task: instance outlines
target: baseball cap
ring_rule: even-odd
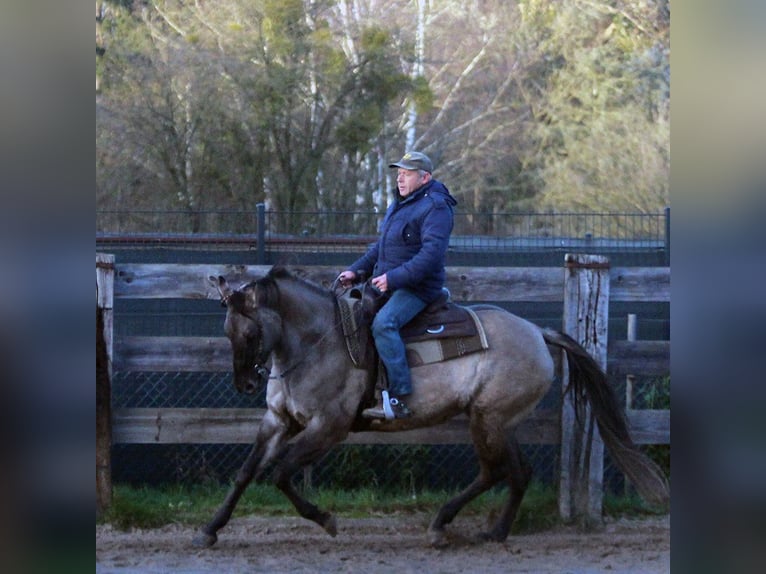
[[[432,162],[428,156],[420,152],[413,151],[404,154],[404,156],[397,162],[389,164],[390,168],[398,167],[408,170],[423,170],[432,173],[433,169]]]

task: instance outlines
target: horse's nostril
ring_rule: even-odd
[[[252,383],[247,383],[244,388],[244,393],[247,394],[252,394],[256,391],[256,387],[257,386]]]

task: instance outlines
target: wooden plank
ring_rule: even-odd
[[[522,301],[555,302],[562,301],[564,276],[562,268],[530,268],[526,267],[510,268],[470,267],[446,267],[447,276],[446,285],[455,301]]]
[[[270,266],[183,264],[124,264],[117,267],[115,286],[115,296],[123,298],[177,298],[200,299],[219,299],[218,291],[209,283],[208,276],[224,275],[231,284],[236,285],[249,281],[268,272]],[[317,273],[319,277],[319,267]]]
[[[638,302],[644,301],[661,302],[670,302],[670,267],[622,267],[611,269],[609,273],[610,281],[610,301]]]
[[[266,409],[220,408],[121,408],[114,411],[115,420],[113,434],[115,443],[140,443],[163,444],[190,443],[216,443],[235,444],[252,442]],[[467,417],[462,415],[440,425],[401,432],[377,432],[371,431],[351,433],[344,442],[348,444],[471,444]],[[517,437],[523,444],[557,444],[559,434],[557,412],[550,410],[541,410],[533,413],[517,430]]]
[[[126,264],[117,266],[115,296],[123,298],[169,298],[218,299],[218,293],[208,282],[208,276],[224,275],[231,284],[238,285],[268,273],[270,266],[252,265],[149,264]],[[447,285],[455,301],[524,301],[555,302],[563,300],[564,274],[561,268],[543,267],[494,268],[490,267],[454,267],[447,267]],[[610,271],[611,299],[617,301],[669,301],[670,279],[668,268],[617,268]],[[339,266],[303,266],[292,268],[295,273],[329,288],[340,270]]]
[[[468,423],[468,416],[460,415],[442,424],[403,432],[365,432],[353,433],[346,439],[345,444],[472,444]],[[532,413],[527,419],[522,422],[516,430],[516,437],[522,444],[557,444],[559,440],[558,414],[555,410],[541,409]]]
[[[116,296],[124,298],[167,298],[218,299],[218,293],[208,282],[208,276],[224,275],[232,285],[238,285],[261,276],[268,272],[270,266],[171,264],[127,264],[119,266],[116,277]],[[451,267],[447,269],[447,285],[455,301],[488,301],[505,300],[558,301],[562,300],[563,272],[558,268],[507,268]],[[298,275],[329,288],[340,270],[338,266],[307,266],[291,268]]]
[[[116,356],[114,362],[114,369],[122,371],[213,372],[224,372],[232,370],[232,352],[230,343],[226,337],[137,337],[122,337],[117,340],[115,346]]]
[[[665,410],[643,409],[639,410],[629,409],[626,413],[630,426],[631,437],[636,444],[670,444],[670,410]]]
[[[114,368],[120,371],[197,372],[229,372],[232,368],[231,347],[227,337],[178,337],[128,336],[118,338],[115,342]],[[615,377],[631,374],[643,376],[661,376],[669,373],[669,360],[670,345],[669,341],[612,341],[608,348],[608,376]]]
[[[623,377],[628,375],[651,376],[659,376],[670,375],[670,341],[647,341],[614,341],[609,344],[608,353],[608,376],[613,377]]]
[[[264,413],[264,409],[168,408],[123,408],[114,410],[113,439],[115,443],[148,444],[176,444],[180,443],[201,444],[228,444],[249,443],[253,441]]]
[[[180,443],[203,444],[249,444],[254,440],[256,431],[265,413],[265,409],[224,408],[120,408],[114,410],[113,440],[115,444],[175,444]],[[362,432],[350,434],[343,444],[471,444],[467,416],[461,415],[437,426],[402,432]],[[670,444],[670,410],[632,410],[627,412],[634,441],[639,444]],[[518,427],[516,435],[521,444],[558,444],[560,435],[558,412],[550,409],[538,409]]]

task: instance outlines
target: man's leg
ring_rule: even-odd
[[[376,347],[386,370],[388,378],[389,394],[391,398],[391,404],[397,405],[401,397],[411,394],[411,382],[409,366],[407,362],[405,346],[398,331],[425,307],[426,303],[406,289],[401,289],[394,292],[390,298],[377,314],[372,325],[372,331]]]

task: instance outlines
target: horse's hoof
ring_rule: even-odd
[[[489,542],[493,540],[491,535],[487,532],[481,532],[477,534],[476,534],[474,538],[474,540],[478,543],[482,543]]]
[[[195,547],[200,548],[208,548],[213,546],[217,541],[217,534],[208,534],[204,532],[200,531],[193,537],[192,543]]]
[[[448,546],[448,542],[446,538],[444,530],[439,530],[429,529],[428,534],[429,542],[432,547],[439,549],[444,548]]]
[[[323,523],[322,525],[326,532],[333,537],[337,536],[337,521],[334,515],[330,515]]]
[[[481,532],[475,536],[475,540],[480,543],[491,542],[504,542],[508,536],[492,532]]]

